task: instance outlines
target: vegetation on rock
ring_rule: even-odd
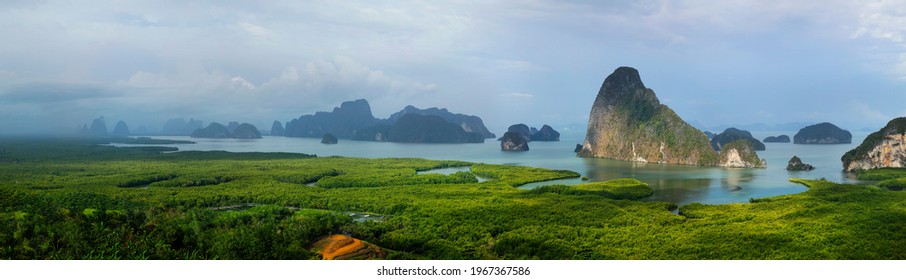
[[[841,159],[843,163],[844,170],[853,171],[890,167],[906,167],[906,117],[900,117],[889,121],[885,127],[876,132],[870,133],[860,145],[844,154]]]
[[[809,164],[804,164],[799,157],[795,156],[793,156],[789,161],[786,170],[791,171],[809,171],[814,169],[814,166],[813,166]]]
[[[851,143],[852,136],[850,132],[842,129],[828,122],[826,122],[808,126],[801,129],[794,136],[793,140],[795,144],[838,144]]]
[[[708,140],[704,133],[685,122],[672,110],[659,102],[653,91],[645,87],[640,78],[637,70],[627,67],[620,67],[606,78],[592,107],[585,143],[578,155],[582,157],[598,157],[647,162],[660,162],[674,164],[701,165],[713,166],[718,164],[718,154],[712,149]]]
[[[512,131],[507,131],[500,139],[500,145],[502,151],[528,151],[529,149],[528,141],[521,133]]]
[[[711,146],[716,150],[721,150],[723,146],[734,141],[742,139],[750,142],[756,151],[765,150],[765,145],[760,141],[753,137],[749,131],[742,130],[734,128],[728,128],[723,132],[714,136],[710,141]]]
[[[322,138],[321,143],[324,144],[336,144],[338,143],[338,139],[333,135],[329,133],[325,133]]]
[[[763,142],[768,143],[787,143],[791,142],[791,141],[788,135],[781,135],[777,136],[772,136],[766,137],[763,141]]]
[[[750,141],[744,139],[740,139],[731,142],[723,146],[720,155],[720,166],[728,167],[747,168],[766,168],[766,162],[758,157]]]

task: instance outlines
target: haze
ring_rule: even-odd
[[[906,3],[899,1],[638,1],[623,3],[548,1],[410,1],[276,1],[235,3],[223,1],[4,1],[0,8],[0,134],[69,133],[103,115],[109,128],[122,119],[134,129],[142,125],[157,131],[167,119],[180,117],[222,122],[241,121],[269,130],[272,120],[287,121],[300,115],[329,110],[347,100],[367,98],[376,117],[384,118],[410,104],[421,108],[444,107],[453,112],[479,115],[493,132],[500,133],[513,123],[551,124],[559,130],[583,130],[594,98],[604,78],[619,66],[637,67],[647,87],[686,120],[704,127],[728,124],[811,122],[829,121],[849,130],[878,129],[894,117],[906,115]]]

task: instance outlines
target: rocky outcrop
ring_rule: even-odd
[[[766,137],[763,141],[763,142],[768,143],[788,143],[792,141],[788,135],[780,135],[778,136],[772,136]]]
[[[750,142],[753,146],[756,151],[765,150],[765,145],[760,141],[753,137],[750,132],[734,128],[728,128],[723,132],[716,135],[710,140],[711,146],[716,150],[721,150],[722,146],[734,141],[739,140],[745,140]]]
[[[579,153],[582,149],[583,148],[582,144],[576,144],[576,146],[574,150],[574,153]]]
[[[464,131],[461,126],[447,121],[440,117],[431,115],[408,114],[400,118],[391,126],[387,132],[387,141],[393,142],[416,143],[483,143],[485,138],[480,133]]]
[[[214,121],[204,128],[196,130],[189,136],[193,138],[210,138],[221,139],[225,138],[248,139],[257,139],[262,138],[257,128],[253,125],[246,123],[238,124],[232,133],[230,132],[228,127]]]
[[[303,115],[296,119],[292,120],[286,125],[285,130],[286,136],[291,137],[321,137],[326,133],[330,133],[340,138],[348,139],[353,137],[357,131],[371,126],[375,124],[376,120],[373,116],[369,105],[367,101],[363,99],[357,99],[359,100],[343,102],[340,106],[335,108],[330,112],[318,112],[313,115]]]
[[[709,141],[715,137],[715,134],[709,131],[704,131],[704,133],[709,140]]]
[[[270,130],[270,135],[275,136],[285,136],[285,131],[283,126],[281,122],[275,120],[272,125],[271,132]]]
[[[828,122],[825,122],[805,127],[799,130],[798,134],[795,134],[793,140],[795,144],[842,144],[851,143],[852,136],[850,132],[842,129]]]
[[[118,121],[115,126],[114,130],[111,134],[115,136],[123,137],[131,135],[130,131],[127,125],[124,121]]]
[[[645,162],[654,162],[676,164],[713,166],[718,164],[718,154],[711,146],[705,134],[684,121],[670,108],[660,103],[653,90],[646,88],[642,82],[637,70],[627,67],[620,67],[606,78],[598,93],[591,110],[585,141],[578,157],[596,157]]]
[[[799,157],[795,156],[793,156],[789,161],[786,170],[791,171],[809,171],[815,169],[812,165],[808,164],[804,164]]]
[[[90,136],[107,136],[108,132],[107,125],[106,127],[106,122],[103,116],[102,116],[94,120],[93,120],[90,126],[85,133]]]
[[[338,143],[338,139],[333,135],[329,133],[325,133],[322,138],[321,143],[324,144],[336,144]]]
[[[206,128],[198,129],[191,133],[190,137],[195,138],[218,138],[216,139],[225,138],[230,138],[230,135],[226,126],[216,122],[212,122]]]
[[[526,141],[525,137],[518,132],[508,131],[500,138],[501,144],[501,151],[529,151],[528,141]]]
[[[527,141],[531,141],[532,132],[528,126],[524,124],[515,124],[508,127],[507,133],[508,132],[512,132],[517,133],[521,136]],[[499,140],[503,140],[502,136]]]
[[[227,124],[227,129],[229,133],[234,133],[236,129],[237,129],[240,124],[239,123],[235,121],[232,121]]]
[[[889,121],[885,127],[876,132],[869,134],[863,142],[859,146],[843,155],[842,159],[844,171],[854,171],[881,168],[901,168],[906,167],[906,118],[902,117]]]
[[[560,133],[558,132],[548,125],[544,124],[541,129],[531,135],[531,141],[559,141]]]
[[[350,139],[360,141],[369,141],[384,142],[389,141],[388,135],[392,125],[378,124],[356,131],[356,134]]]
[[[244,123],[237,125],[230,135],[232,138],[241,139],[258,139],[262,138],[260,132],[255,126],[248,123]]]
[[[473,132],[481,134],[485,138],[494,138],[497,136],[488,130],[483,123],[482,119],[476,116],[454,113],[449,112],[447,109],[434,107],[425,109],[420,109],[410,105],[400,111],[391,115],[387,120],[389,124],[395,123],[403,116],[408,114],[429,115],[440,117],[448,122],[458,125],[466,132]]]
[[[744,168],[766,168],[766,161],[758,157],[752,145],[748,140],[740,139],[723,145],[720,155],[720,161],[719,166],[725,167]]]

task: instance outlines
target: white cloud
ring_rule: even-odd
[[[528,93],[514,92],[511,92],[503,94],[504,97],[515,98],[521,99],[532,98],[535,96],[533,95]]]
[[[874,122],[881,122],[885,123],[891,119],[890,117],[864,103],[860,101],[854,100],[850,100],[850,108],[856,116],[863,120],[866,120]]]

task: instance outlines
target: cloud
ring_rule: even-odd
[[[57,103],[62,103],[80,100],[93,100],[111,98],[121,96],[121,94],[116,92],[105,86],[93,84],[64,84],[44,82],[42,83],[30,83],[16,84],[0,90],[0,101],[11,103],[32,103],[36,104]]]
[[[868,105],[860,101],[854,100],[850,100],[850,108],[854,113],[858,117],[863,120],[869,120],[874,122],[878,122],[885,123],[892,118],[877,110],[872,108]]]
[[[863,38],[869,38],[877,40],[869,50],[876,58],[876,62],[882,65],[889,65],[888,71],[892,73],[902,80],[906,80],[906,4],[902,1],[874,1],[865,3],[859,8],[858,26],[850,38],[856,39]]]
[[[509,98],[525,99],[529,98],[528,99],[535,97],[534,96],[533,94],[516,92],[515,92],[511,92],[503,94],[503,96]]]

